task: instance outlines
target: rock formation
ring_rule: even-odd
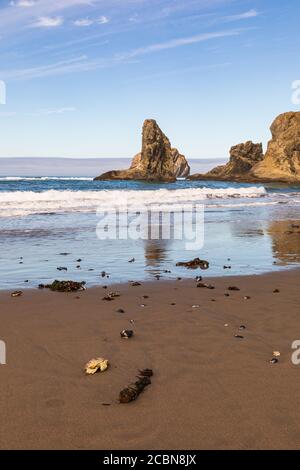
[[[225,165],[219,166],[204,175],[198,174],[191,176],[191,179],[239,180],[244,180],[250,177],[252,168],[259,162],[263,161],[263,149],[262,144],[255,144],[249,140],[248,142],[237,145],[230,149],[230,161]]]
[[[97,180],[143,180],[152,181],[173,182],[179,177],[188,177],[190,172],[190,168],[185,157],[179,153],[177,149],[172,148],[169,140],[161,130],[155,120],[146,120],[144,123],[142,137],[142,151],[135,156],[129,169],[128,170],[110,171],[94,179]]]
[[[291,183],[300,183],[300,112],[289,112],[280,115],[276,118],[271,127],[272,139],[269,143],[267,151],[264,160],[253,168],[252,175],[255,179],[266,181],[279,181]]]
[[[232,147],[230,154],[230,160],[228,164],[223,166],[218,167],[205,174],[200,174],[192,175],[189,179],[208,179],[251,182],[273,182],[300,183],[300,112],[289,112],[280,115],[276,118],[271,127],[272,139],[269,143],[265,157],[263,153],[262,145],[249,142]]]

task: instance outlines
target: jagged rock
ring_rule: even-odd
[[[280,115],[275,119],[271,127],[272,139],[269,143],[266,155],[264,160],[253,168],[252,174],[255,178],[266,181],[279,181],[292,183],[296,183],[300,181],[300,112],[289,112]]]
[[[172,148],[169,140],[161,130],[155,120],[146,120],[144,123],[142,137],[142,151],[135,156],[129,169],[128,170],[110,171],[94,179],[97,180],[144,180],[151,181],[174,182],[179,177],[188,177],[190,172],[190,168],[185,157],[179,153],[177,149]]]
[[[248,178],[253,167],[259,162],[263,161],[263,149],[262,144],[255,144],[249,140],[248,142],[233,146],[230,150],[230,161],[225,165],[219,166],[204,175],[198,174],[190,176],[190,179],[202,179],[225,180],[243,180]]]
[[[205,174],[197,174],[189,177],[193,180],[205,179],[226,180],[252,182],[271,182],[300,183],[300,112],[288,112],[280,115],[275,119],[271,127],[272,138],[269,143],[267,151],[264,158],[263,153],[262,145],[249,142],[232,147],[230,154],[230,160],[228,164],[216,168]]]

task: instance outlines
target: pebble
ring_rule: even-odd
[[[197,286],[197,288],[204,288],[211,289],[211,290],[215,289],[215,287],[209,284],[202,283],[198,283]]]
[[[23,292],[21,291],[16,291],[11,293],[11,297],[18,297],[23,295]]]
[[[270,364],[276,364],[280,361],[276,358],[273,358],[270,360]]]
[[[133,335],[134,334],[132,330],[122,330],[120,333],[121,338],[126,339],[130,339]]]
[[[232,286],[228,287],[228,290],[231,291],[240,291],[240,288],[239,288],[235,286]]]

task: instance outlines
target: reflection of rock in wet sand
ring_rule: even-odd
[[[281,264],[286,264],[296,262],[300,262],[300,221],[293,222],[289,221],[278,221],[270,223],[270,224],[266,232],[271,236],[272,240],[272,246],[274,257],[278,259]]]
[[[167,259],[167,249],[168,241],[166,240],[148,240],[146,241],[145,242],[145,262],[146,266],[152,267],[159,268],[163,262]]]

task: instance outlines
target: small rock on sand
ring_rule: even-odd
[[[23,295],[23,292],[21,291],[16,291],[11,293],[11,297],[18,297]]]
[[[122,330],[120,333],[121,338],[124,339],[129,339],[133,337],[134,333],[132,330]]]

